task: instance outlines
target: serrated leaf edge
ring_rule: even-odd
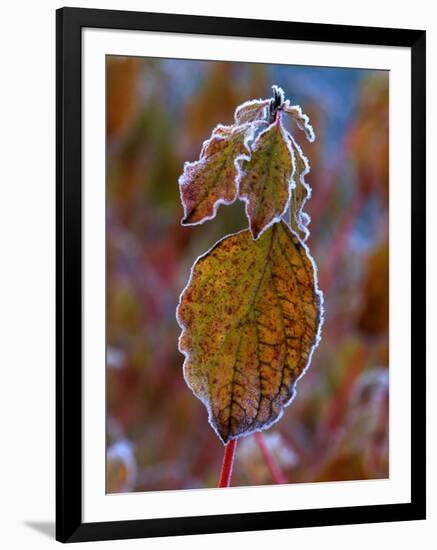
[[[264,107],[260,107],[260,109],[264,116],[265,116],[265,110],[268,106],[270,101],[270,99],[260,99],[262,98],[258,99],[248,100],[241,104],[237,106],[234,112],[234,116],[235,124],[239,125],[241,124],[238,119],[238,111],[255,104],[260,103],[265,103]],[[257,120],[261,120],[263,119],[259,118],[249,123],[253,123]]]
[[[283,105],[282,109],[284,112],[292,117],[299,129],[300,129],[304,132],[307,139],[310,143],[315,142],[315,133],[313,128],[309,121],[309,117],[304,113],[299,105],[290,105],[289,100],[286,100]]]
[[[249,144],[253,139],[256,126],[252,123],[246,123],[236,127],[236,129],[241,128],[246,128],[245,133],[244,145],[248,151],[248,154],[237,155],[234,160],[234,165],[237,171],[237,175],[235,179],[235,194],[234,198],[228,201],[222,198],[217,199],[214,203],[211,215],[203,217],[201,220],[194,222],[184,222],[188,215],[187,208],[182,195],[182,189],[184,185],[189,184],[186,180],[186,168],[192,166],[198,165],[204,163],[203,155],[207,147],[212,140],[220,136],[215,135],[215,131],[227,126],[219,124],[215,127],[210,137],[203,142],[199,159],[195,161],[185,161],[183,171],[178,179],[180,199],[183,209],[184,215],[180,222],[181,226],[189,226],[202,225],[204,222],[215,218],[219,204],[229,205],[234,203],[238,197],[239,191],[238,183],[241,170],[240,162],[243,160],[250,160],[250,154],[251,150]]]
[[[298,183],[295,178],[297,170],[297,161],[295,160],[293,175],[295,185],[295,189],[300,184],[306,189],[306,196],[302,202],[300,207],[295,216],[297,226],[301,230],[305,237],[298,236],[303,243],[308,239],[310,232],[308,226],[311,221],[311,217],[307,213],[303,211],[304,206],[311,197],[312,193],[312,187],[305,181],[305,177],[310,171],[310,164],[308,159],[304,154],[301,148],[290,133],[288,136],[298,154],[301,158],[305,166],[304,171],[300,174]],[[294,213],[290,211],[291,217]],[[292,154],[295,154],[294,150]]]

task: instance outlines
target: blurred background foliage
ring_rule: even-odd
[[[312,219],[309,245],[319,267],[320,285],[325,295],[325,321],[321,343],[313,358],[312,366],[298,384],[298,395],[281,420],[264,433],[265,444],[290,483],[379,478],[388,476],[388,73],[380,71],[200,61],[107,57],[107,492],[185,489],[217,486],[224,447],[208,424],[205,407],[191,394],[182,377],[183,356],[176,349],[180,330],[175,318],[175,309],[194,260],[222,236],[247,226],[242,202],[219,208],[216,218],[199,227],[181,227],[182,210],[177,182],[185,161],[197,160],[202,144],[217,123],[231,123],[235,106],[248,99],[270,96],[272,83],[282,86],[291,102],[300,104],[314,125],[318,141],[309,146],[298,129],[292,129],[313,167],[307,179],[314,190],[306,209]],[[253,436],[239,441],[232,485],[260,485],[274,482]]]

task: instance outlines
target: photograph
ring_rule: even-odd
[[[106,55],[106,494],[386,479],[390,478],[389,429],[389,143],[390,71],[382,69]]]
[[[432,397],[433,314],[437,321],[436,263],[432,266],[432,205],[437,202],[437,190],[427,156],[435,149],[432,129],[437,41],[429,39],[437,22],[425,0],[403,6],[369,0],[364,4],[347,2],[268,3],[242,2],[207,4],[199,0],[146,2],[33,2],[8,3],[5,13],[2,134],[4,138],[2,220],[4,279],[2,300],[5,384],[2,399],[3,522],[0,546],[6,549],[49,550],[59,544],[96,543],[102,548],[203,550],[287,548],[361,550],[388,548],[411,550],[419,541],[437,539],[437,499],[432,495],[433,427],[437,420],[437,400]]]

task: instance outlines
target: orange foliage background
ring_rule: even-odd
[[[107,492],[118,492],[216,487],[224,448],[208,424],[205,407],[191,394],[182,377],[183,356],[176,349],[180,331],[174,312],[194,260],[222,236],[248,226],[242,203],[219,208],[216,219],[196,227],[182,227],[178,180],[185,160],[197,160],[201,146],[217,123],[231,123],[235,106],[250,98],[269,97],[272,83],[282,86],[291,102],[300,104],[314,125],[318,141],[310,146],[297,129],[293,130],[313,168],[307,179],[314,191],[306,209],[312,218],[309,246],[319,267],[320,285],[325,294],[325,321],[321,343],[313,358],[312,366],[298,384],[298,395],[281,420],[265,432],[265,442],[289,483],[388,478],[388,73],[382,71],[118,57],[107,57],[107,324]],[[258,485],[274,483],[253,436],[239,442],[232,485]]]

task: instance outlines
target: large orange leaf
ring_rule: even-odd
[[[281,221],[272,226],[256,241],[248,230],[225,237],[194,264],[189,282],[181,296],[177,314],[182,330],[179,342],[180,351],[185,355],[184,370],[185,379],[192,390],[208,409],[210,423],[224,443],[234,438],[267,428],[281,417],[284,408],[294,398],[296,382],[310,363],[313,351],[318,342],[322,316],[322,299],[317,284],[314,264],[305,245],[300,242],[285,222]]]

